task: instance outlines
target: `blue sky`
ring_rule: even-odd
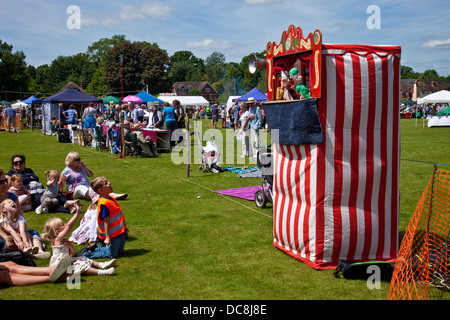
[[[102,38],[107,38],[123,33],[129,40],[156,43],[170,55],[177,51],[188,50],[198,57],[205,59],[215,50],[225,54],[227,62],[240,62],[242,58],[250,53],[264,51],[269,40],[279,42],[283,31],[292,24],[302,28],[305,35],[317,29],[321,30],[324,44],[349,44],[398,45],[402,47],[402,65],[411,66],[417,73],[433,68],[442,76],[450,75],[450,6],[448,0],[388,0],[357,1],[303,0],[147,0],[136,1],[98,0],[14,0],[0,0],[0,39],[25,53],[27,63],[36,66],[50,63],[60,55],[67,56],[87,51],[88,46]],[[79,8],[80,20],[71,20],[74,16],[70,6]],[[79,28],[73,28],[73,21],[80,21]],[[379,13],[369,9],[375,5]]]

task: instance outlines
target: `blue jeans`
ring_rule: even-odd
[[[127,234],[123,233],[122,234],[118,236],[111,239],[110,249],[112,257],[115,258],[120,254],[121,254],[124,252],[124,248],[126,240],[126,235]]]

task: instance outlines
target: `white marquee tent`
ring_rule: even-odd
[[[450,91],[442,90],[426,96],[418,100],[418,104],[433,103],[450,103]],[[428,122],[428,127],[450,127],[450,116],[446,115],[440,116],[434,115],[436,116],[430,116],[427,118]]]
[[[200,96],[176,96],[170,95],[167,96],[163,95],[159,95],[158,98],[159,99],[169,103],[172,104],[173,100],[179,100],[181,105],[184,106],[209,106],[209,103],[204,97]]]
[[[450,103],[450,91],[444,90],[442,90],[426,96],[417,100],[418,104],[431,103]]]
[[[15,103],[10,106],[14,109],[22,109],[20,108],[25,107],[29,106],[27,104],[20,101],[19,101]]]
[[[232,108],[233,103],[233,99],[234,100],[240,97],[241,96],[230,96],[227,101],[226,106],[227,104],[227,108],[228,110],[231,106]]]

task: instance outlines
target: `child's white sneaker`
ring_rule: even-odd
[[[115,274],[115,270],[114,267],[112,267],[110,268],[105,270],[99,269],[98,271],[98,275],[113,275]]]
[[[114,267],[116,263],[116,259],[112,259],[112,260],[104,262],[99,263],[99,268],[102,269],[107,269],[111,267]]]
[[[35,209],[36,214],[42,214],[43,212],[42,207],[40,204],[36,209],[36,211]]]

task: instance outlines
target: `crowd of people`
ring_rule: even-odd
[[[15,252],[27,255],[32,259],[49,259],[49,267],[40,267],[18,264],[11,260],[0,262],[0,284],[11,286],[63,281],[72,274],[105,275],[114,275],[116,260],[123,253],[128,232],[124,215],[118,201],[126,198],[128,194],[119,194],[114,192],[110,182],[103,176],[96,177],[90,183],[88,178],[94,177],[93,173],[81,159],[77,152],[72,151],[67,154],[65,161],[66,167],[60,172],[52,168],[45,172],[46,182],[44,187],[32,169],[27,167],[25,156],[16,154],[11,157],[11,168],[7,173],[0,168],[0,255]],[[30,226],[25,216],[33,211],[37,214],[44,214],[48,212],[65,212],[73,215],[67,224],[58,218],[48,219],[43,226]],[[89,207],[77,228],[73,230],[81,214],[80,198],[90,201]],[[78,255],[72,243],[88,245],[90,249]],[[105,262],[97,262],[92,258],[110,258]],[[46,243],[52,251],[46,251]],[[43,229],[44,233],[40,234],[37,229]]]
[[[408,114],[410,118],[422,118],[422,117],[426,118],[429,116],[444,115],[442,114],[448,115],[450,114],[449,109],[449,104],[443,103],[445,104],[425,104],[419,105],[415,104],[411,105],[402,103],[400,106],[400,113],[404,115]]]

